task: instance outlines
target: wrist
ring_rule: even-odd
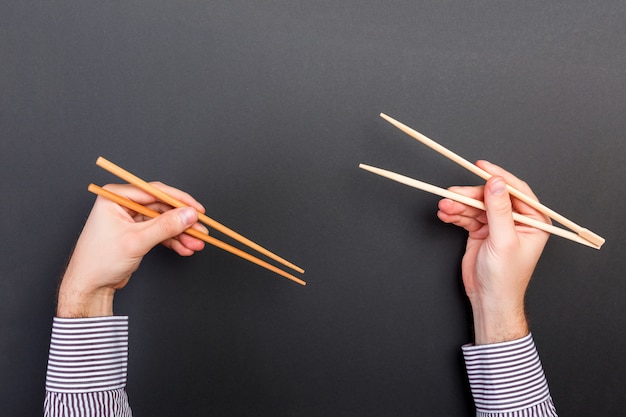
[[[472,303],[475,340],[475,345],[481,345],[499,343],[519,339],[528,335],[529,330],[522,302],[510,305],[502,304],[490,306],[479,303]]]
[[[64,279],[59,289],[56,317],[65,318],[80,318],[109,316],[113,315],[113,302],[115,290],[108,287],[94,288],[90,288],[75,284],[71,279]]]

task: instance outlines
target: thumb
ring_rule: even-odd
[[[512,206],[509,194],[504,179],[495,175],[488,180],[485,188],[484,201],[486,208],[489,227],[489,232],[490,240],[495,244],[499,246],[508,243],[517,238],[512,213]]]
[[[181,234],[185,230],[194,224],[198,218],[196,211],[190,207],[185,207],[169,210],[153,219],[143,223],[147,226],[143,231],[142,241],[145,246],[144,248],[146,252],[158,244],[166,240]]]

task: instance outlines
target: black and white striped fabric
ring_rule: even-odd
[[[111,317],[71,319],[54,318],[46,383],[46,396],[44,404],[44,417],[72,416],[77,417],[132,417],[125,389],[127,374],[128,342],[128,317],[113,316]],[[557,415],[553,405],[540,361],[531,334],[524,338],[515,341],[479,346],[466,345],[462,347],[478,417],[553,417]]]
[[[128,317],[111,316],[107,317],[72,319],[54,318],[53,325],[46,381],[46,396],[44,406],[44,415],[49,417],[66,416],[83,416],[87,417],[114,416],[126,417],[132,415],[125,390],[127,375],[128,341]]]
[[[478,417],[488,416],[494,417],[557,416],[549,391],[548,386],[536,348],[531,334],[523,338],[513,341],[487,345],[466,345],[462,347],[472,393],[476,407]]]

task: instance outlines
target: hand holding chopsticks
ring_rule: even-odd
[[[523,219],[519,220],[535,227],[588,246],[599,249],[605,241],[602,237],[582,227],[547,207],[513,187],[507,184],[507,188],[510,194],[552,219],[573,230],[576,234],[567,231],[553,226],[547,227],[536,224],[532,224]],[[380,116],[407,134],[484,179],[489,179],[492,175],[484,170],[418,132],[396,120],[382,113],[381,112]],[[386,171],[370,167],[366,169],[394,180],[435,194],[442,195],[438,190],[443,190],[428,184]],[[464,203],[472,206],[477,207],[474,204]],[[454,197],[450,196],[446,198],[458,199]]]
[[[376,174],[390,179],[397,182],[446,198],[450,199],[481,210],[486,210],[485,206],[483,202],[430,184],[420,181],[389,171],[363,164],[360,164],[359,167]],[[513,218],[516,222],[528,225],[547,232],[576,242],[594,248],[599,249],[599,247],[584,239],[576,234],[571,232],[514,212],[513,213]]]
[[[185,207],[185,204],[151,184],[125,170],[102,157],[98,157],[96,164],[163,202],[174,207]],[[217,239],[193,229],[186,229],[186,233],[265,268],[302,285],[307,285],[304,281],[268,263]],[[197,212],[199,221],[209,226],[275,260],[299,272],[304,272],[304,270],[253,242],[202,213]],[[118,204],[149,217],[157,217],[158,213],[130,200],[95,185],[89,185],[89,191],[111,200]]]

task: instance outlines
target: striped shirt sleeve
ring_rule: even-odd
[[[537,351],[531,334],[525,337],[514,341],[478,346],[472,345],[466,345],[462,347],[471,389],[475,404],[477,417],[520,417],[524,416],[549,417],[557,416],[549,391],[547,383]]]
[[[120,316],[70,319],[54,317],[46,379],[46,395],[44,403],[44,417],[70,416],[90,417],[113,416],[129,417],[132,415],[125,389],[127,376],[128,346],[128,317]]]

